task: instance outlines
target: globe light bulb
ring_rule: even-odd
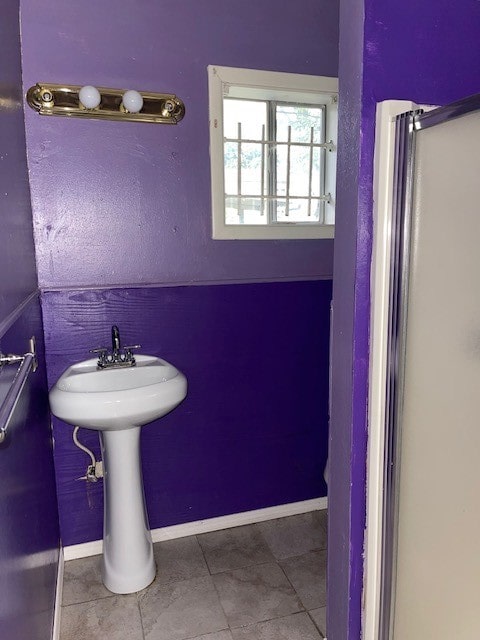
[[[129,90],[124,93],[122,100],[122,104],[126,111],[133,113],[139,113],[143,106],[143,98],[140,93],[134,90]]]
[[[94,109],[98,107],[101,101],[101,97],[100,93],[96,87],[89,85],[82,87],[79,92],[79,99],[81,104],[87,109]]]

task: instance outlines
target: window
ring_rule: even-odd
[[[337,108],[337,79],[302,75],[209,66],[210,118],[210,146],[212,181],[213,239],[225,239],[333,238],[334,233]]]

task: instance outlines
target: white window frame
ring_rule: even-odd
[[[326,105],[327,109],[326,126],[326,140],[334,142],[333,151],[327,152],[325,162],[326,184],[325,192],[331,194],[331,201],[325,203],[325,220],[334,219],[335,204],[336,150],[338,115],[338,78],[246,69],[208,65],[210,120],[210,149],[213,239],[274,239],[321,239],[334,237],[334,224],[316,223],[278,223],[267,225],[225,224],[224,146],[223,121],[223,100],[224,96],[292,102]]]

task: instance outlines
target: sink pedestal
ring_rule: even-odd
[[[148,586],[154,580],[156,571],[151,537],[145,504],[140,455],[140,426],[119,430],[106,430],[99,433],[104,469],[104,526],[102,575],[105,586],[114,593],[123,594],[136,592]]]
[[[187,379],[176,367],[156,356],[137,355],[135,366],[100,367],[97,359],[91,359],[71,365],[60,377],[49,394],[52,413],[69,424],[99,431],[104,468],[104,507],[103,578],[105,586],[112,592],[121,594],[132,593],[148,586],[156,576],[152,544],[145,504],[140,459],[140,427],[159,419],[177,407],[187,395]]]

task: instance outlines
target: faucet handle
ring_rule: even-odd
[[[107,353],[108,351],[109,350],[105,347],[98,347],[100,348],[90,349],[89,352],[92,353],[99,353],[97,354]]]
[[[132,352],[134,349],[138,349],[141,348],[141,345],[131,345],[129,346],[125,346],[123,350],[124,350],[125,354],[125,362],[131,364],[129,365],[134,366],[136,365],[136,361],[134,356]]]
[[[98,354],[98,365],[101,366],[106,364],[107,363],[108,353],[108,349],[104,347],[98,347],[100,348],[90,349],[89,352],[94,354]]]

